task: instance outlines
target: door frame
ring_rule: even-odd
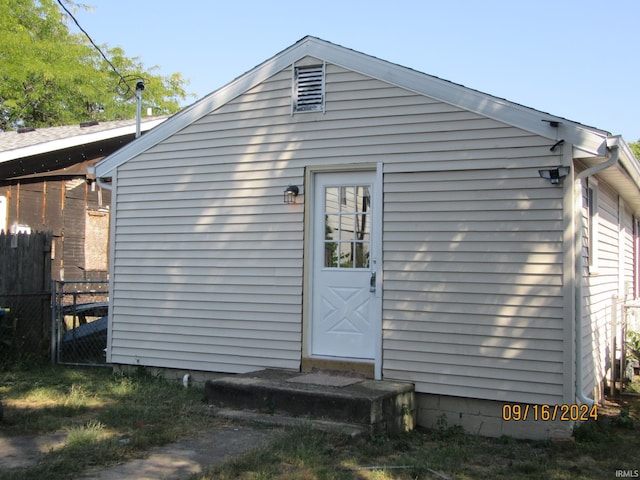
[[[372,204],[374,228],[372,228],[372,259],[375,263],[376,279],[376,290],[373,301],[372,308],[377,311],[374,341],[375,356],[373,368],[374,372],[374,379],[382,379],[382,292],[383,285],[382,240],[383,210],[383,181],[382,163],[363,163],[359,164],[333,165],[329,166],[308,166],[305,171],[304,219],[304,238],[305,245],[303,285],[302,347],[302,359],[310,359],[327,360],[328,357],[311,356],[310,347],[313,298],[314,248],[315,248],[313,219],[314,215],[315,183],[316,174],[367,171],[376,172]],[[352,359],[344,358],[345,362],[350,363]]]

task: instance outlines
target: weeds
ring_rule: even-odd
[[[354,438],[342,435],[305,429],[293,429],[272,445],[219,467],[210,469],[202,475],[193,476],[191,480],[245,480],[263,478],[296,479],[303,478],[322,478],[358,480],[410,480],[418,478],[454,478],[458,480],[506,479],[523,480],[547,478],[561,480],[575,479],[596,480],[615,477],[615,472],[636,459],[640,439],[633,413],[640,407],[639,403],[629,405],[628,412],[623,409],[618,415],[603,416],[576,429],[574,439],[560,442],[544,441],[520,441],[506,435],[495,439],[466,434],[458,427],[449,425],[445,414],[437,420],[437,427],[431,431],[421,429],[397,435],[380,434]]]
[[[622,409],[619,415],[613,419],[613,423],[618,426],[629,429],[633,429],[635,423],[633,419],[631,418],[629,409]]]
[[[183,437],[227,423],[207,414],[202,393],[198,388],[185,389],[180,385],[147,375],[138,374],[130,376],[112,373],[106,369],[74,369],[46,366],[38,369],[0,373],[0,397],[4,405],[4,419],[0,427],[3,435],[40,434],[50,432],[63,432],[68,435],[64,447],[46,454],[37,466],[19,471],[0,472],[0,480],[37,478],[42,480],[72,478],[88,468],[102,467],[134,457],[155,446],[165,444]]]
[[[90,420],[87,424],[80,426],[74,426],[69,429],[67,440],[67,444],[71,446],[80,445],[90,443],[94,443],[104,437],[106,425],[96,420]]]
[[[616,471],[633,467],[640,445],[638,430],[639,397],[629,397],[619,410],[577,427],[573,440],[561,442],[542,441],[530,442],[517,440],[507,436],[493,439],[466,434],[442,415],[433,430],[417,430],[397,435],[381,434],[353,438],[349,436],[303,428],[292,428],[268,446],[194,476],[191,480],[262,479],[412,480],[418,478],[454,478],[458,480],[507,479],[522,480],[546,478],[558,480],[577,479],[592,480],[615,477]],[[90,469],[98,469],[139,456],[151,448],[197,432],[229,424],[207,414],[202,390],[196,387],[188,389],[142,372],[132,375],[114,374],[104,369],[87,370],[44,367],[25,371],[0,373],[0,396],[5,404],[5,420],[0,426],[4,435],[60,431],[67,432],[67,442],[63,447],[44,456],[39,464],[32,468],[0,472],[0,480],[37,478],[44,480],[75,478]]]

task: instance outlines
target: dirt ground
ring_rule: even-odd
[[[0,459],[0,469],[4,470],[8,469],[28,467],[36,464],[41,456],[52,450],[60,448],[64,446],[66,441],[66,434],[62,433],[57,433],[34,436],[7,436],[0,432]]]
[[[77,480],[110,480],[181,479],[193,474],[202,472],[206,468],[223,462],[234,456],[238,456],[265,445],[277,437],[281,430],[276,428],[267,428],[244,426],[219,428],[196,436],[186,438],[174,443],[152,449],[145,458],[128,461],[110,468],[86,473]],[[0,434],[0,470],[8,470],[36,465],[39,459],[48,452],[65,446],[66,435],[61,433],[36,436],[24,436],[8,437]]]

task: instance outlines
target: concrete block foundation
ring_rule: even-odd
[[[466,432],[476,435],[491,437],[509,436],[519,439],[562,439],[571,437],[574,423],[557,420],[545,421],[533,418],[532,412],[526,420],[516,420],[505,418],[503,410],[505,404],[512,405],[511,403],[419,393],[415,393],[416,409],[416,419],[419,426],[436,429],[457,426],[461,426]],[[525,404],[518,404],[523,408]]]

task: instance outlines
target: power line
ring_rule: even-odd
[[[118,76],[120,78],[121,82],[125,84],[127,89],[125,95],[132,93],[132,90],[127,81],[120,73],[113,64],[103,52],[100,48],[93,40],[89,34],[87,33],[74,16],[66,7],[62,2],[62,0],[57,0],[57,2],[62,8],[70,17],[74,22],[77,26],[87,38],[93,46],[100,54]]]

